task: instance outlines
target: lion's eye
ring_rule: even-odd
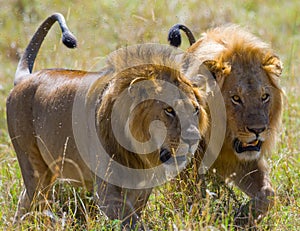
[[[266,93],[264,94],[263,94],[261,98],[264,103],[268,102],[270,98],[270,95]]]
[[[235,104],[241,104],[242,103],[241,98],[237,95],[235,95],[231,97],[231,101]]]
[[[167,115],[171,117],[175,117],[176,114],[173,108],[172,107],[168,107],[164,109],[164,110],[166,114]]]

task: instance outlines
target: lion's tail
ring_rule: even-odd
[[[196,41],[194,37],[194,36],[190,30],[190,29],[185,26],[181,24],[175,24],[169,31],[168,36],[168,40],[171,46],[179,47],[181,44],[181,38],[180,29],[184,31],[187,36],[189,40],[190,45],[192,45]]]
[[[20,60],[16,71],[14,83],[15,85],[25,76],[31,73],[33,68],[34,62],[41,45],[44,39],[52,25],[53,25],[57,20],[62,31],[62,42],[69,48],[74,48],[78,45],[75,37],[69,30],[67,26],[64,18],[62,14],[58,13],[54,13],[45,20],[40,26],[32,38],[27,47],[23,55]]]

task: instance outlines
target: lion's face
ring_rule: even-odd
[[[260,155],[262,147],[270,134],[270,116],[275,97],[269,80],[265,72],[258,66],[250,69],[244,69],[246,72],[239,68],[232,67],[232,71],[229,76],[227,76],[222,89],[223,94],[227,111],[228,130],[230,134],[227,134],[233,149],[237,156],[241,159],[249,160],[258,158]]]
[[[145,87],[147,84],[147,96],[148,100],[143,101],[134,107],[130,114],[130,131],[135,139],[146,144],[150,139],[155,141],[150,143],[158,148],[157,163],[171,164],[175,162],[178,165],[185,165],[187,161],[187,157],[191,157],[196,150],[199,141],[205,131],[207,124],[206,114],[200,102],[198,91],[185,83],[173,85],[171,83],[163,81],[156,81],[153,85],[153,90],[151,93],[151,81],[141,83],[142,89],[137,89],[145,95]],[[136,95],[142,95],[138,92],[135,92]],[[138,97],[140,102],[140,97]]]
[[[272,144],[277,127],[281,111],[281,105],[282,101],[281,96],[281,92],[277,87],[274,78],[277,78],[267,71],[270,63],[263,64],[262,60],[256,59],[252,60],[250,69],[249,62],[245,62],[243,58],[236,57],[228,62],[223,62],[222,73],[216,73],[217,81],[219,81],[227,112],[227,130],[225,143],[231,148],[239,159],[248,161],[260,158],[261,154],[266,152]],[[278,62],[275,56],[269,60],[274,66],[274,62]]]
[[[279,83],[279,77],[282,71],[282,64],[280,60],[269,46],[251,34],[237,26],[232,25],[213,29],[204,34],[199,40],[188,49],[189,52],[197,56],[205,65],[212,74],[221,90],[224,100],[226,108],[227,122],[226,136],[223,146],[223,153],[233,153],[241,160],[251,160],[256,159],[268,152],[273,148],[276,136],[281,123],[282,103],[282,92]]]

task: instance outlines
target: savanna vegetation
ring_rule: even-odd
[[[104,0],[100,1],[24,0],[16,0],[8,1],[0,0],[0,172],[0,229],[9,230],[17,229],[24,230],[115,230],[119,225],[119,221],[109,221],[100,213],[95,213],[97,206],[87,203],[92,199],[80,190],[76,191],[66,184],[62,187],[61,183],[56,183],[54,187],[59,193],[51,192],[56,200],[49,206],[52,212],[51,216],[36,210],[29,214],[21,225],[13,225],[12,220],[23,185],[20,169],[7,131],[5,102],[13,83],[14,75],[19,58],[39,24],[49,15],[55,12],[60,12],[66,17],[69,27],[78,39],[78,48],[70,51],[62,45],[60,38],[61,34],[57,25],[50,32],[43,45],[37,59],[34,69],[61,67],[74,69],[99,70],[108,54],[116,49],[124,46],[149,42],[154,43],[167,44],[168,29],[176,23],[182,23],[188,26],[197,38],[208,28],[227,23],[235,23],[244,26],[263,40],[271,44],[284,63],[284,70],[281,82],[286,94],[282,128],[278,144],[269,160],[272,183],[276,191],[276,204],[262,222],[257,225],[256,230],[298,230],[300,225],[300,79],[298,71],[300,71],[300,1],[257,0],[247,1],[190,0],[186,1],[136,1],[132,0],[118,1]],[[194,189],[196,203],[189,207],[189,198],[182,192],[174,190],[172,182],[155,189],[143,214],[143,220],[150,230],[234,230],[234,215],[239,207],[247,203],[248,198],[232,185],[218,187],[212,180],[209,186],[210,193],[202,200],[198,189]],[[182,50],[188,47],[188,41],[184,36]]]

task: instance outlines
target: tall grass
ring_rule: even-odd
[[[60,33],[57,26],[49,34],[44,43],[38,56],[35,68],[62,67],[76,69],[96,70],[100,68],[99,63],[114,49],[128,45],[147,42],[167,43],[167,31],[174,23],[183,23],[190,27],[197,38],[207,28],[225,23],[237,23],[246,27],[265,41],[269,42],[283,60],[285,68],[281,81],[286,93],[285,109],[283,119],[283,127],[279,142],[270,159],[272,183],[276,189],[277,197],[275,205],[266,218],[257,226],[259,230],[297,230],[300,225],[300,110],[300,80],[298,72],[300,71],[300,17],[299,13],[300,2],[296,0],[289,1],[265,0],[242,1],[234,0],[221,2],[216,0],[198,1],[134,1],[130,0],[120,1],[69,1],[53,0],[38,1],[20,0],[8,1],[0,0],[1,7],[0,14],[0,144],[0,228],[9,230],[17,228],[12,223],[12,218],[16,209],[17,201],[23,185],[19,167],[6,129],[5,100],[13,84],[14,73],[21,53],[41,21],[53,12],[61,12],[66,16],[70,29],[78,37],[79,47],[75,50],[68,50],[60,43]],[[204,199],[188,197],[184,192],[174,191],[174,185],[172,181],[154,190],[143,214],[143,220],[150,229],[157,230],[213,230],[212,226],[221,230],[233,230],[233,216],[240,205],[247,203],[248,198],[233,186],[221,187],[210,185],[211,194],[208,193]],[[34,229],[45,230],[50,228],[56,230],[67,229],[112,230],[117,228],[120,221],[109,221],[101,214],[92,216],[94,210],[99,211],[96,205],[89,205],[90,199],[86,193],[76,191],[65,183],[63,188],[58,181],[55,186],[59,193],[55,197],[55,202],[48,209],[55,217],[48,216],[37,210],[28,215],[19,230]],[[183,49],[189,46],[185,38]],[[196,187],[194,195],[201,195]]]

